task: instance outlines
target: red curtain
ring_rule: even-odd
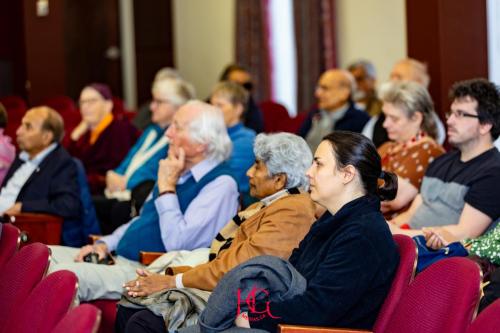
[[[297,74],[298,79],[297,96],[297,108],[299,112],[307,110],[315,102],[314,91],[318,79],[323,70],[335,67],[337,62],[335,18],[335,0],[293,0],[295,30],[297,53]],[[257,100],[266,100],[270,98],[272,89],[271,84],[271,66],[268,41],[268,0],[236,0],[236,56],[237,62],[249,68],[253,75],[256,87],[254,94]]]

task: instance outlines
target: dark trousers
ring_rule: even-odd
[[[131,201],[119,201],[115,199],[108,199],[103,196],[93,196],[92,198],[96,212],[100,225],[101,231],[103,235],[108,235],[112,233],[115,229],[124,224],[130,221],[131,217]]]
[[[157,316],[147,309],[133,309],[121,306],[118,306],[117,314],[115,324],[115,333],[138,333],[140,332],[145,333],[167,333],[166,325],[162,317]]]

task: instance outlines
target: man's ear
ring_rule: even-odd
[[[242,104],[238,103],[236,104],[235,105],[235,110],[237,114],[239,120],[240,119],[241,121],[244,111],[245,107]]]
[[[484,135],[489,134],[491,130],[493,125],[491,123],[487,123],[481,124],[480,122],[480,125],[479,130],[481,135]]]
[[[277,191],[281,190],[286,188],[287,179],[287,175],[285,173],[282,173],[274,175],[274,186]]]
[[[42,135],[42,141],[43,139],[44,146],[48,147],[54,140],[54,135],[51,131],[45,130],[43,130]]]
[[[196,145],[195,150],[196,152],[202,154],[206,152],[207,148],[207,144],[201,144],[201,143]]]
[[[356,170],[354,166],[352,165],[348,165],[342,169],[342,181],[344,185],[347,184],[353,180],[356,174]]]

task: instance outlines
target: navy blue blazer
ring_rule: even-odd
[[[59,145],[48,155],[47,155],[23,186],[16,200],[22,203],[22,212],[27,212],[46,213],[62,217],[65,221],[63,225],[63,242],[67,245],[73,245],[71,237],[65,237],[69,233],[73,234],[75,229],[79,228],[78,224],[80,224],[82,211],[80,193],[77,176],[77,168],[72,158],[64,148]],[[11,177],[24,162],[16,157],[7,174],[2,185],[5,186]]]
[[[343,118],[342,118],[337,121],[331,131],[338,130],[350,131],[354,132],[361,133],[365,125],[370,119],[369,115],[365,112],[358,109],[351,103]],[[304,138],[306,137],[312,126],[312,121],[314,117],[320,113],[320,109],[314,109],[309,113],[299,129],[298,134],[299,135]]]

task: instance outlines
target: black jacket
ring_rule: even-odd
[[[307,289],[305,293],[287,301],[270,303],[270,309],[273,315],[282,319],[274,319],[267,317],[259,321],[250,322],[252,327],[274,332],[278,323],[371,329],[375,321],[381,306],[390,288],[395,271],[399,262],[399,257],[396,246],[388,227],[381,213],[379,200],[372,196],[364,196],[345,205],[333,216],[327,212],[312,226],[310,231],[290,257],[290,262],[307,279]]]
[[[80,221],[82,212],[81,205],[80,191],[77,178],[77,169],[75,164],[71,157],[64,148],[58,145],[53,151],[46,156],[21,189],[15,202],[22,202],[22,212],[32,212],[52,214],[62,217],[65,221],[65,225],[63,225],[63,238],[65,233],[69,232],[67,221]],[[17,157],[11,166],[1,187],[5,186],[11,177],[24,162]]]

